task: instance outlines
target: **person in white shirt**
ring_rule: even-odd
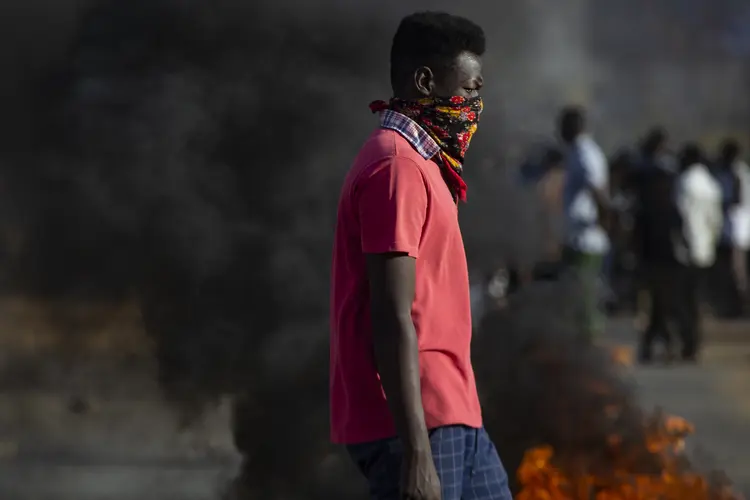
[[[563,192],[563,206],[565,221],[564,259],[579,280],[583,296],[580,327],[583,339],[590,340],[604,329],[604,317],[599,300],[604,259],[610,248],[610,244],[604,222],[607,215],[609,171],[606,157],[591,137],[585,133],[585,113],[580,107],[567,107],[562,110],[558,120],[559,134],[565,146],[565,180]]]
[[[736,250],[735,255],[735,269],[738,288],[740,292],[743,304],[747,304],[748,288],[748,269],[747,265],[748,253],[750,249],[750,166],[744,161],[738,157],[733,164],[733,169],[739,181],[740,189],[740,201],[734,212],[730,215],[733,219],[733,237]]]
[[[743,312],[746,286],[745,254],[750,244],[750,200],[748,196],[749,173],[747,165],[741,160],[741,149],[737,140],[727,139],[722,144],[715,164],[714,175],[722,189],[724,217],[723,229],[712,277],[712,290],[715,294],[716,310],[722,317],[737,317]]]
[[[679,295],[676,299],[679,307],[678,324],[683,343],[682,356],[685,361],[695,361],[699,347],[699,326],[700,322],[697,295],[697,289],[703,273],[715,263],[717,245],[721,236],[723,223],[721,187],[709,171],[700,148],[694,144],[687,144],[680,155],[681,172],[678,182],[676,202],[683,221],[682,242],[676,242],[676,257],[685,269],[683,279],[674,286]]]

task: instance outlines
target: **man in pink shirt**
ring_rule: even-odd
[[[471,21],[443,13],[426,12],[404,17],[394,37],[391,53],[391,79],[394,96],[389,103],[375,101],[370,108],[380,116],[380,126],[366,141],[347,176],[340,197],[332,267],[330,374],[331,422],[332,441],[345,445],[368,481],[373,499],[458,500],[505,500],[511,498],[503,466],[484,428],[470,357],[471,319],[467,263],[457,217],[457,203],[465,198],[466,186],[461,178],[464,155],[477,125],[483,104],[478,95],[482,85],[481,59],[486,43],[482,29]]]

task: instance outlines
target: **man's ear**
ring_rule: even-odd
[[[434,80],[434,75],[432,71],[429,67],[424,66],[415,70],[414,79],[415,86],[418,92],[425,97],[432,96],[434,92],[435,83]]]

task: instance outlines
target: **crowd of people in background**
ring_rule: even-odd
[[[497,276],[505,276],[505,293],[529,280],[571,275],[580,283],[581,305],[579,313],[581,339],[587,341],[598,338],[606,327],[606,311],[646,312],[646,320],[641,333],[639,358],[644,364],[652,361],[658,346],[661,359],[696,362],[701,344],[701,313],[708,310],[720,318],[738,318],[748,313],[748,250],[750,246],[750,167],[745,163],[739,141],[727,137],[716,151],[710,152],[695,142],[672,147],[667,130],[654,126],[636,145],[624,148],[608,159],[587,130],[585,111],[579,107],[565,107],[557,119],[558,142],[536,160],[526,162],[521,169],[522,177],[533,185],[545,207],[550,257],[529,272],[505,269],[489,278],[497,290]]]

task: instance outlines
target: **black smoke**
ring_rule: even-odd
[[[507,307],[490,312],[483,320],[473,342],[476,375],[481,396],[486,427],[493,437],[507,469],[514,472],[520,464],[525,451],[543,445],[551,446],[564,463],[586,466],[591,470],[607,471],[620,457],[607,454],[607,438],[618,434],[628,445],[644,443],[645,416],[637,403],[634,387],[607,347],[594,345],[579,340],[575,319],[580,307],[578,286],[567,275],[558,282],[537,282],[512,296]],[[652,473],[660,470],[651,456],[638,456],[643,473]],[[511,471],[511,484],[517,488],[516,478]]]
[[[389,40],[399,18],[413,9],[386,2],[365,6],[333,1],[312,5],[295,2],[95,0],[84,2],[18,2],[3,7],[3,114],[0,118],[0,176],[5,295],[105,304],[135,298],[139,303],[145,329],[154,340],[160,385],[187,423],[224,394],[237,395],[234,438],[246,461],[240,484],[264,498],[337,498],[351,498],[335,454],[321,465],[320,460],[332,452],[327,442],[327,289],[330,248],[339,184],[352,156],[376,120],[366,107],[371,99],[387,97]],[[63,311],[50,319],[63,335],[72,334],[85,318],[72,323]]]

